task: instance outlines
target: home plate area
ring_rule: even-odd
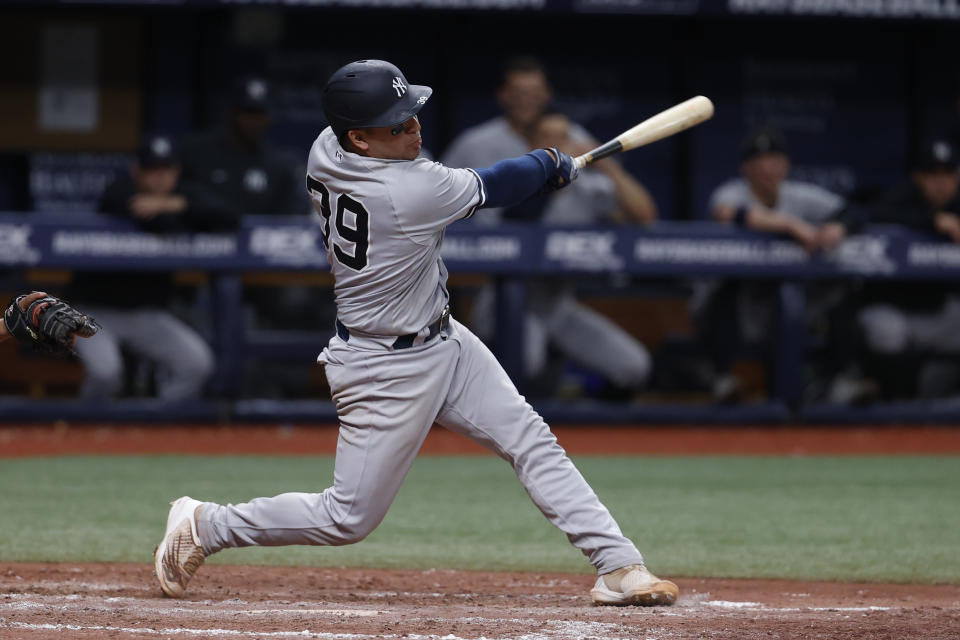
[[[853,584],[766,580],[676,579],[682,598],[672,607],[598,607],[591,604],[588,592],[595,578],[586,574],[502,573],[444,570],[391,570],[207,565],[201,570],[182,601],[162,598],[149,564],[40,564],[0,563],[0,638],[44,639],[49,638],[207,638],[270,639],[274,638],[447,640],[472,639],[534,640],[720,638],[743,640],[781,638],[904,639],[960,638],[960,586]]]

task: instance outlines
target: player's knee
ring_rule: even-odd
[[[891,355],[904,352],[907,348],[909,339],[907,321],[904,315],[884,306],[865,309],[860,315],[860,323],[864,331],[866,343],[870,350],[878,353]]]
[[[650,378],[652,367],[652,360],[649,354],[645,350],[639,354],[628,363],[624,371],[624,382],[621,386],[634,389],[640,388],[645,386]]]
[[[215,359],[212,351],[206,343],[203,343],[203,348],[194,351],[187,365],[190,377],[196,380],[199,386],[206,382],[214,372],[215,364]]]
[[[350,517],[337,523],[338,544],[344,545],[351,544],[362,541],[374,531],[379,524],[382,518],[361,517]]]
[[[642,346],[619,363],[617,369],[612,372],[611,381],[615,384],[626,389],[640,389],[646,385],[650,377],[652,369],[652,359],[647,350]]]
[[[84,361],[84,375],[83,392],[85,396],[105,398],[117,395],[122,388],[124,378],[123,363],[120,358],[105,357],[97,360]]]
[[[212,375],[215,363],[213,351],[206,342],[198,338],[197,340],[186,343],[171,351],[170,356],[160,363],[178,376],[197,380],[201,383]]]

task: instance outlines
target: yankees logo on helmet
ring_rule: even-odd
[[[398,67],[384,60],[361,60],[346,65],[332,75],[323,91],[323,109],[327,120],[338,138],[350,129],[374,127],[392,127],[405,122],[417,114],[432,94],[430,86],[410,84]]]

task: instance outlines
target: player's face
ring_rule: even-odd
[[[552,98],[550,89],[544,74],[538,71],[514,71],[508,75],[498,91],[497,98],[508,119],[517,127],[525,130],[534,124]]]
[[[744,161],[741,168],[744,176],[750,184],[754,191],[762,195],[775,196],[781,183],[785,180],[789,172],[789,160],[785,154],[779,153],[762,153]]]
[[[365,155],[372,157],[386,159],[411,160],[416,159],[419,155],[422,147],[421,128],[417,116],[415,116],[399,125],[388,127],[369,128],[364,130],[362,141],[366,143],[367,148],[363,150]]]
[[[269,114],[266,111],[237,109],[232,112],[231,122],[234,134],[238,137],[243,144],[254,147],[258,147],[261,143],[263,139],[270,122]]]
[[[147,193],[153,195],[166,195],[172,193],[178,181],[180,171],[178,166],[174,165],[164,166],[141,168],[135,168],[133,172],[133,176],[138,188],[141,193]]]
[[[920,190],[927,201],[935,210],[942,211],[955,197],[960,187],[960,177],[955,170],[947,168],[930,171],[916,171],[913,175],[913,181]]]

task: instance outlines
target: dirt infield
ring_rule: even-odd
[[[85,638],[147,639],[184,638],[371,640],[377,638],[416,640],[542,640],[795,639],[882,640],[960,638],[960,586],[852,584],[762,580],[678,579],[682,598],[669,608],[604,608],[591,606],[588,592],[594,578],[585,574],[491,573],[439,570],[417,571],[216,566],[204,566],[182,602],[161,598],[150,564],[21,564],[0,562],[0,638],[48,639]],[[960,454],[960,429],[931,427],[834,428],[563,427],[556,429],[560,441],[571,453],[680,455],[691,454]],[[58,425],[0,426],[0,456],[116,453],[331,454],[336,444],[336,429],[313,426]],[[486,452],[460,436],[435,428],[424,445],[423,454],[480,454]]]
[[[205,566],[195,579],[185,600],[175,601],[161,598],[149,565],[0,564],[0,637],[36,640],[74,638],[307,638],[357,640],[398,637],[413,640],[508,639],[512,640],[639,639],[654,640],[684,638],[753,640],[777,638],[902,640],[906,638],[955,639],[960,633],[960,586],[929,586],[678,579],[682,597],[673,608],[616,608],[591,606],[587,593],[594,579],[587,575],[442,571],[381,571],[344,569]]]
[[[916,426],[852,427],[803,427],[781,426],[722,427],[664,426],[618,426],[562,425],[553,428],[561,444],[572,454],[617,455],[709,455],[726,454],[765,455],[874,454],[960,454],[960,427]],[[150,454],[155,453],[305,455],[334,454],[338,430],[332,425],[155,425],[107,425],[69,424],[60,422],[52,425],[0,425],[0,457],[84,454]],[[489,452],[466,438],[436,426],[430,433],[421,451],[425,455],[481,455]]]

